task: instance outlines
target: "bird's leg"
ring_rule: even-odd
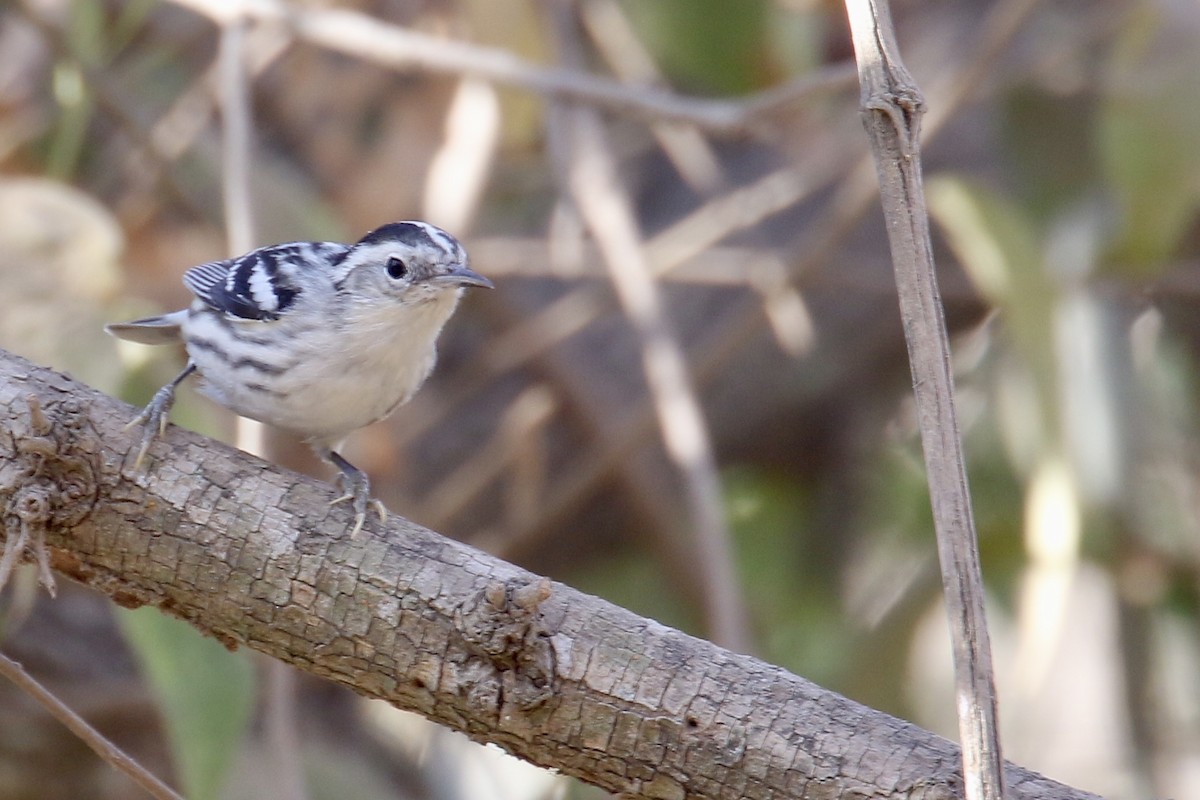
[[[318,456],[335,466],[339,471],[337,478],[339,487],[346,493],[332,501],[330,506],[349,501],[355,513],[355,523],[351,531],[351,539],[356,539],[365,521],[368,506],[373,507],[379,515],[380,519],[385,522],[387,518],[386,508],[379,500],[370,498],[370,484],[368,475],[351,464],[338,453],[326,447],[315,447]]]
[[[124,427],[127,430],[139,424],[143,426],[142,440],[134,462],[134,470],[139,469],[154,439],[164,433],[168,420],[168,416],[175,399],[175,391],[179,384],[196,370],[194,363],[190,362],[172,381],[160,388],[141,412]]]

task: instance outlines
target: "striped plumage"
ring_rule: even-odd
[[[301,288],[298,272],[324,264],[340,264],[351,248],[345,244],[328,242],[298,242],[260,248],[236,259],[206,263],[189,269],[183,277],[183,282],[198,299],[210,307],[243,319],[275,320],[293,304]]]
[[[105,328],[118,337],[154,344],[183,340],[190,360],[183,373],[160,391],[138,419],[147,425],[139,461],[164,423],[176,385],[194,371],[201,375],[201,392],[234,412],[293,432],[310,442],[319,455],[337,466],[356,513],[355,533],[362,523],[369,494],[367,478],[335,452],[349,433],[387,416],[415,393],[435,365],[437,337],[454,310],[464,286],[491,286],[491,282],[469,268],[466,252],[454,237],[425,222],[399,222],[375,230],[353,245],[325,242],[297,242],[261,248],[234,259],[206,263],[188,270],[182,281],[196,297],[189,309]]]

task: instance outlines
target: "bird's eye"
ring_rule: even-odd
[[[404,277],[408,272],[408,268],[404,261],[397,257],[393,256],[388,259],[386,266],[387,275],[394,279],[399,279]]]

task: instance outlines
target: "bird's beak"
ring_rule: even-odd
[[[494,288],[493,281],[465,266],[460,266],[448,273],[431,278],[430,283],[452,286],[472,286],[486,288]]]

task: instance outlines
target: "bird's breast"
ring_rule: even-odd
[[[204,349],[203,325],[196,325],[188,351],[205,381],[201,390],[237,413],[293,432],[307,439],[333,441],[387,416],[420,388],[436,364],[436,339],[454,309],[458,297],[447,292],[448,297],[408,306],[350,308],[342,318],[330,319],[321,324],[302,324],[289,318],[267,322],[251,322],[241,327],[243,343],[226,359]],[[251,341],[274,342],[260,346],[257,359]]]

